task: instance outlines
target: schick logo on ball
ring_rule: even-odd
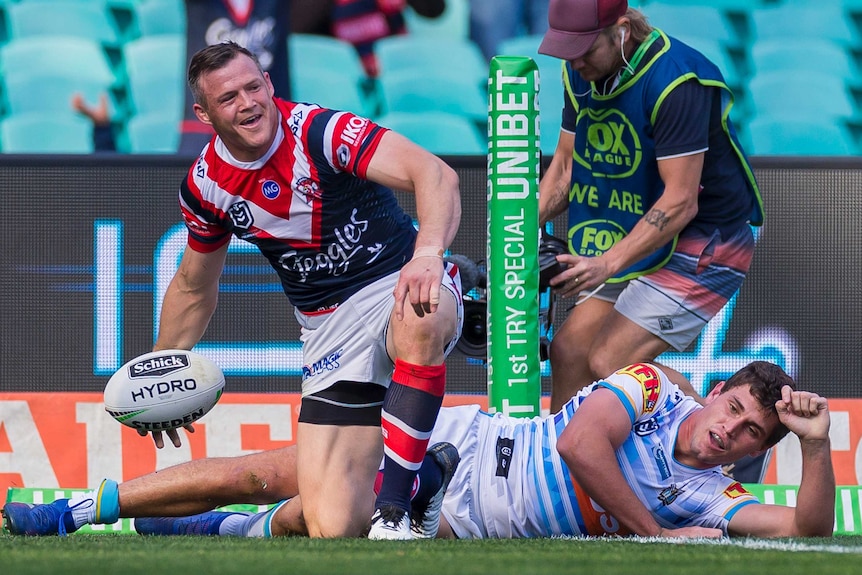
[[[134,378],[160,376],[166,375],[181,370],[190,366],[190,361],[188,356],[184,354],[172,354],[162,356],[152,357],[142,361],[132,364],[129,368],[129,377]]]

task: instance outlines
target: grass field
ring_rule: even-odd
[[[847,575],[862,572],[862,537],[800,540],[725,540],[721,542],[659,542],[641,539],[565,539],[386,542],[362,540],[254,539],[182,537],[142,537],[131,535],[75,535],[64,538],[33,538],[15,537],[0,534],[0,573],[5,575],[84,574],[222,574],[262,575],[272,573],[296,575],[353,574],[445,575],[476,574],[513,575],[573,573],[586,574],[680,575],[684,574]]]

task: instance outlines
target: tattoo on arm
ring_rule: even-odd
[[[648,223],[656,227],[662,232],[670,220],[670,219],[662,210],[652,209],[644,216],[644,220]]]

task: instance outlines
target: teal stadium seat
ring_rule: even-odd
[[[385,114],[376,120],[381,125],[395,131],[435,154],[442,155],[477,155],[484,156],[488,153],[487,140],[473,123],[462,117],[442,112],[396,112]]]
[[[754,119],[760,116],[777,118],[798,119],[806,118],[824,122],[837,118],[848,120],[857,116],[857,107],[853,95],[842,78],[836,75],[822,72],[790,73],[779,71],[759,74],[753,77],[748,84],[750,118]]]
[[[383,74],[379,78],[380,91],[382,103],[382,113],[435,111],[449,113],[482,124],[487,123],[487,94],[473,80],[460,76],[454,76],[446,80],[426,74],[420,66],[410,70],[405,70]]]
[[[860,47],[860,35],[849,13],[840,2],[812,3],[806,4],[783,4],[767,7],[762,7],[751,12],[751,42],[769,39],[783,39],[789,42],[795,42],[804,38],[814,38],[834,41],[846,47],[855,48]]]
[[[186,13],[184,0],[141,0],[136,2],[133,8],[135,27],[139,36],[166,35],[182,35],[185,39],[186,31]]]
[[[18,39],[33,36],[51,36],[55,35],[78,36],[98,42],[107,47],[118,47],[122,41],[120,31],[103,1],[93,1],[27,0],[7,5],[6,15],[10,39]]]
[[[143,36],[125,44],[123,48],[127,88],[133,113],[137,114],[157,112],[168,115],[173,119],[178,119],[182,116],[186,91],[185,74],[185,62],[186,40],[184,35],[170,34]]]
[[[764,117],[752,120],[746,127],[744,136],[748,143],[747,152],[753,155],[786,155],[831,156],[856,155],[860,151],[847,128],[840,123],[805,119],[772,118]]]
[[[442,15],[436,18],[426,18],[418,15],[413,9],[408,6],[404,13],[406,26],[410,36],[426,36],[445,39],[452,38],[465,39],[469,38],[470,0],[446,0],[446,7]]]
[[[122,116],[126,112],[123,92],[118,88],[116,78],[104,52],[96,42],[81,37],[38,37],[34,36],[10,41],[0,48],[0,68],[6,111],[21,112],[38,108],[53,110],[69,110],[71,93],[81,91],[89,101],[95,102],[99,93],[107,92],[117,115]]]
[[[735,47],[740,45],[742,41],[740,35],[724,12],[710,3],[690,4],[674,4],[655,2],[650,1],[642,10],[647,17],[650,24],[662,30],[670,36],[678,36],[695,37],[717,42],[726,47]]]
[[[408,34],[382,38],[375,43],[375,52],[378,58],[381,78],[388,74],[408,70],[414,71],[419,70],[443,83],[454,77],[470,79],[478,85],[486,85],[488,76],[488,64],[478,46],[471,40],[452,38],[442,42],[440,38],[425,36],[412,36]]]
[[[88,119],[69,115],[54,115],[37,112],[7,116],[0,121],[0,147],[3,153],[44,154],[66,153],[71,154],[86,154],[93,153],[92,124]]]
[[[34,36],[11,40],[0,48],[0,69],[4,77],[41,72],[46,74],[71,75],[111,84],[116,83],[116,76],[104,52],[96,41],[80,37],[58,35],[54,36],[38,37]]]
[[[312,103],[339,110],[347,110],[370,117],[376,116],[379,105],[370,80],[367,76],[357,53],[352,44],[333,37],[308,34],[291,34],[288,39],[289,47],[291,91],[291,100]]]
[[[109,114],[113,118],[123,115],[121,106],[113,96],[110,85],[101,81],[69,75],[62,75],[37,71],[31,74],[18,74],[6,76],[3,83],[3,89],[6,112],[12,114],[19,114],[29,112],[36,112],[68,114],[72,113],[70,103],[73,95],[79,93],[83,96],[84,101],[94,105],[104,93],[108,95]]]
[[[816,38],[800,38],[790,42],[785,39],[764,39],[754,42],[750,47],[751,72],[753,76],[774,72],[799,73],[805,74],[815,72],[832,74],[852,84],[858,83],[860,70],[851,53],[847,48],[831,40]]]
[[[168,117],[164,114],[156,112],[147,114],[139,114],[132,117],[126,122],[123,133],[118,140],[118,149],[122,152],[140,154],[152,154],[173,153],[177,152],[179,145],[179,119]]]

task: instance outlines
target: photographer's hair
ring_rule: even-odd
[[[191,59],[188,70],[188,84],[196,103],[206,107],[205,97],[199,84],[201,76],[209,72],[221,69],[239,55],[245,55],[254,61],[263,76],[264,72],[257,57],[251,51],[232,41],[227,41],[205,47],[197,52]]]
[[[779,366],[773,363],[764,361],[754,361],[745,366],[730,377],[725,383],[721,391],[722,394],[734,388],[748,385],[752,396],[756,399],[764,411],[776,412],[775,403],[781,399],[781,390],[786,384],[796,391],[797,386],[793,379]],[[771,446],[776,444],[790,431],[783,424],[778,423],[777,427],[767,439],[767,445]]]

